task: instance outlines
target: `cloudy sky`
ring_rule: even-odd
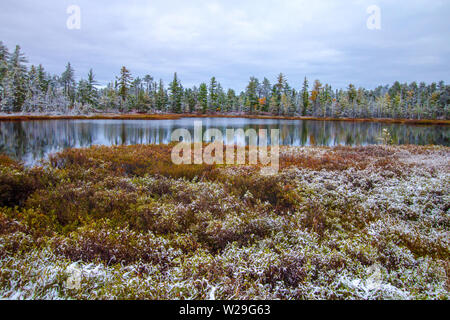
[[[350,83],[370,88],[395,81],[450,81],[450,0],[343,0],[225,0],[147,0],[110,1],[98,0],[0,0],[0,39],[11,49],[19,43],[32,64],[42,63],[49,72],[60,74],[69,60],[75,68],[77,77],[84,77],[92,66],[98,81],[104,84],[115,77],[123,64],[136,76],[151,75],[169,82],[176,70],[185,86],[197,85],[215,75],[225,88],[243,89],[251,75],[261,79],[265,76],[274,81],[277,74],[283,72],[294,87],[299,88],[305,75],[311,80],[318,78],[336,88],[346,87]],[[67,28],[68,8],[71,4],[80,7],[81,26],[80,30]],[[366,24],[371,15],[366,11],[373,4],[380,8],[381,30],[370,30]]]

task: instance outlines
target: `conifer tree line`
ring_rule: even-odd
[[[450,86],[441,81],[437,83],[401,83],[397,81],[391,86],[379,86],[372,90],[358,88],[350,83],[346,89],[336,89],[315,79],[311,84],[306,77],[297,89],[289,84],[285,75],[280,74],[273,83],[267,78],[260,80],[252,76],[244,91],[238,93],[232,89],[224,89],[215,77],[197,86],[190,88],[184,88],[176,72],[171,82],[166,85],[161,79],[157,80],[148,74],[142,77],[134,77],[126,67],[122,67],[117,77],[105,87],[99,89],[93,70],[80,80],[76,82],[74,69],[69,62],[61,75],[52,75],[45,71],[42,65],[27,67],[27,60],[19,45],[11,53],[0,40],[0,111],[7,113],[49,113],[76,114],[94,112],[110,112],[175,113],[234,113],[324,117],[432,119],[450,119]]]

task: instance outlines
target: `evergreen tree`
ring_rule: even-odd
[[[307,111],[309,107],[309,96],[308,85],[308,81],[306,77],[304,79],[302,90],[302,116],[306,116],[307,115]]]
[[[357,93],[355,86],[353,84],[349,84],[348,89],[348,100],[350,104],[350,107],[349,114],[352,117],[356,116],[355,115],[355,109]]]
[[[165,111],[167,103],[167,96],[164,88],[164,84],[162,80],[163,79],[160,79],[158,87],[158,90],[156,98],[156,107],[158,111]]]
[[[175,113],[181,113],[182,111],[182,98],[183,90],[181,84],[178,79],[177,77],[177,73],[174,73],[174,77],[172,82],[171,82],[169,86],[170,94],[169,99],[170,103],[171,111]]]
[[[201,109],[202,113],[206,113],[208,108],[208,89],[206,83],[201,83],[199,87],[199,97],[198,97],[200,109]]]
[[[49,77],[45,72],[43,66],[40,64],[37,68],[37,80],[39,85],[42,92],[47,92],[49,83]]]
[[[96,87],[97,83],[96,79],[95,81],[95,76],[92,69],[90,69],[88,74],[87,83],[87,103],[91,105],[92,106],[96,106],[98,103],[98,91]]]
[[[63,90],[64,94],[71,102],[73,104],[75,100],[75,82],[74,75],[75,71],[74,70],[69,62],[66,66],[65,70],[61,76],[61,82],[63,86]]]
[[[14,52],[10,57],[8,64],[8,71],[6,76],[4,88],[5,92],[4,97],[4,101],[2,101],[3,108],[5,111],[20,112],[27,96],[27,70],[25,64],[27,60],[21,50],[20,46],[17,45]]]
[[[285,87],[286,83],[286,79],[283,73],[280,73],[277,78],[277,82],[276,87],[279,94],[281,95]]]
[[[121,98],[122,103],[121,104],[121,108],[123,111],[123,106],[126,102],[128,98],[129,91],[131,83],[133,79],[129,70],[124,66],[121,69],[119,78],[118,79],[118,86],[119,90],[118,93]]]
[[[320,95],[322,91],[322,85],[320,81],[319,80],[315,80],[314,83],[313,88],[311,92],[311,96],[310,98],[312,103],[311,107],[312,107],[311,113],[314,115],[318,115],[320,112],[321,105],[320,104]]]
[[[28,84],[27,93],[23,108],[23,111],[28,112],[43,112],[45,108],[45,95],[42,91],[39,82],[38,74],[37,70],[35,66],[31,66],[30,71],[28,77]]]
[[[272,86],[270,82],[267,78],[264,78],[264,79],[261,85],[261,97],[264,98],[264,103],[262,107],[262,111],[266,112],[269,111],[269,108],[272,90]]]
[[[210,81],[209,92],[209,109],[212,111],[216,111],[216,110],[218,106],[218,100],[217,85],[218,87],[217,81],[215,77],[212,77]]]
[[[9,52],[7,47],[3,45],[2,41],[0,41],[0,89],[3,81],[8,71],[8,61],[10,57]]]
[[[195,108],[197,104],[197,99],[198,91],[196,87],[194,86],[193,90],[189,88],[185,90],[185,95],[184,93],[186,104],[187,104],[188,112],[190,112],[191,113],[195,111]]]
[[[225,107],[227,99],[226,95],[223,88],[220,83],[219,83],[217,87],[217,105],[218,105],[217,109],[222,112],[224,111],[226,107]]]
[[[247,95],[246,106],[251,114],[258,110],[257,109],[259,104],[259,103],[257,95],[257,91],[258,83],[256,78],[255,77],[251,77],[248,85],[246,89],[246,97]]]
[[[146,93],[149,94],[151,89],[151,85],[153,81],[153,77],[150,75],[148,74],[144,76],[144,79],[143,79],[146,84]]]
[[[78,87],[77,94],[77,101],[78,101],[83,105],[87,104],[89,95],[88,83],[86,80],[82,79],[81,79],[78,84],[77,89]]]
[[[2,41],[0,41],[0,108],[1,108],[5,93],[6,77],[8,70],[8,61],[10,56],[9,53],[8,49],[5,45],[4,46]]]
[[[234,90],[232,89],[228,89],[227,94],[226,110],[224,111],[229,112],[237,111],[236,110],[236,104],[237,106],[236,99],[236,94]]]

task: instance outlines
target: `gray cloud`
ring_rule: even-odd
[[[91,66],[100,82],[105,83],[116,76],[121,66],[125,65],[136,75],[150,74],[170,82],[173,72],[177,71],[184,84],[190,86],[207,80],[214,75],[226,87],[243,89],[250,76],[275,78],[279,72],[285,73],[293,86],[299,87],[305,75],[312,80],[317,78],[336,87],[344,87],[351,83],[361,86],[368,87],[400,81],[449,81],[450,31],[449,24],[450,5],[446,0],[384,1],[359,1],[253,0],[201,1],[161,0],[107,1],[67,0],[60,1],[2,0],[0,4],[0,37],[10,48],[19,43],[33,64],[42,63],[51,73],[61,73],[69,60],[76,69],[78,77],[85,76]],[[366,26],[367,14],[365,9],[374,3],[381,8],[381,30],[368,30]],[[66,29],[67,7],[73,4],[81,7],[81,30]]]

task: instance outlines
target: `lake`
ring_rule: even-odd
[[[388,129],[394,141],[399,144],[411,144],[422,145],[433,144],[450,146],[450,126],[428,126],[363,122],[327,121],[263,119],[233,118],[182,118],[175,120],[60,120],[0,122],[0,152],[22,161],[27,165],[33,165],[50,154],[69,148],[88,147],[92,145],[103,145],[164,144],[169,143],[173,130],[183,128],[188,129],[193,135],[194,127],[194,121],[202,121],[204,130],[211,128],[217,128],[225,134],[226,129],[276,129],[280,129],[280,141],[281,145],[300,146],[309,146],[314,145],[327,146],[346,145],[353,146],[357,145],[380,144],[379,138],[383,129]]]

